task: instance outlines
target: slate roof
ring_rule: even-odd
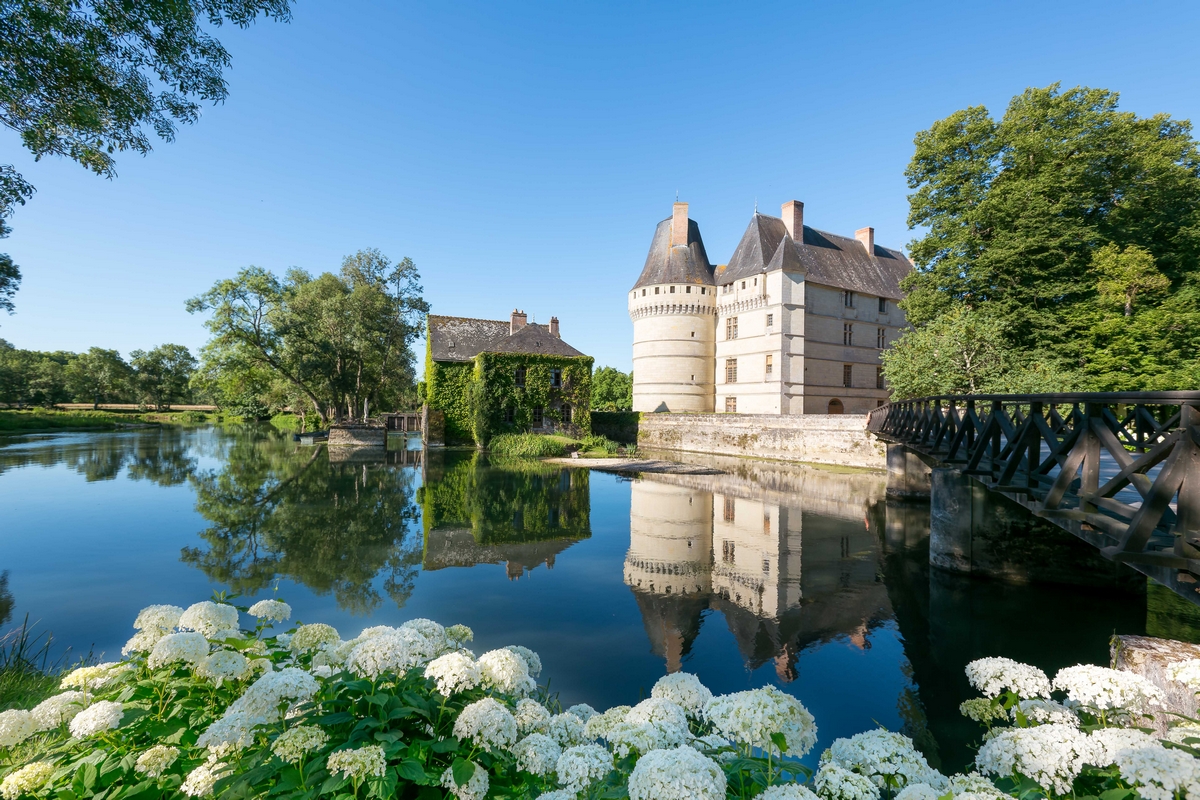
[[[428,315],[429,340],[433,361],[468,362],[481,352],[500,353],[524,353],[569,356],[582,356],[586,355],[555,336],[551,335],[547,326],[529,323],[510,336],[510,322],[434,315]]]
[[[714,285],[713,268],[707,256],[697,223],[688,219],[688,245],[670,246],[672,219],[668,218],[658,223],[642,273],[634,285],[634,289],[648,285],[674,283],[679,284]]]
[[[725,285],[737,280],[780,269],[806,273],[806,279],[814,283],[897,300],[904,298],[899,283],[912,268],[911,262],[899,251],[875,245],[874,254],[868,254],[863,244],[854,238],[828,233],[805,226],[803,230],[803,242],[798,244],[792,240],[782,219],[756,213],[751,221],[728,264],[718,268],[715,277],[718,285]]]

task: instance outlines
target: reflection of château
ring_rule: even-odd
[[[865,634],[892,615],[885,589],[877,579],[880,555],[878,541],[869,523],[882,497],[883,482],[874,476],[848,476],[805,470],[759,476],[647,476],[631,485],[631,540],[623,575],[638,601],[653,651],[666,660],[669,672],[679,670],[709,611],[720,611],[752,669],[774,659],[780,679],[793,680],[797,653],[812,643],[843,636],[858,647],[869,646]]]

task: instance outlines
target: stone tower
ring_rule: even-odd
[[[710,412],[714,411],[716,354],[716,298],[713,266],[709,263],[697,224],[688,218],[688,204],[676,202],[671,217],[658,223],[644,268],[629,297],[629,313],[634,327],[633,350],[633,411]]]

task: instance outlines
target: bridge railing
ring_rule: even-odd
[[[1144,392],[942,396],[895,401],[869,413],[868,429],[885,440],[905,446],[959,469],[993,489],[1018,499],[1035,514],[1101,536],[1103,553],[1114,560],[1177,568],[1200,576],[1200,392]]]

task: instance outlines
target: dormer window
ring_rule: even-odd
[[[522,367],[518,367],[515,371],[514,378],[515,385],[519,388],[524,388],[526,384],[526,368]]]
[[[561,388],[562,384],[562,369],[551,369],[551,386],[554,388]]]

